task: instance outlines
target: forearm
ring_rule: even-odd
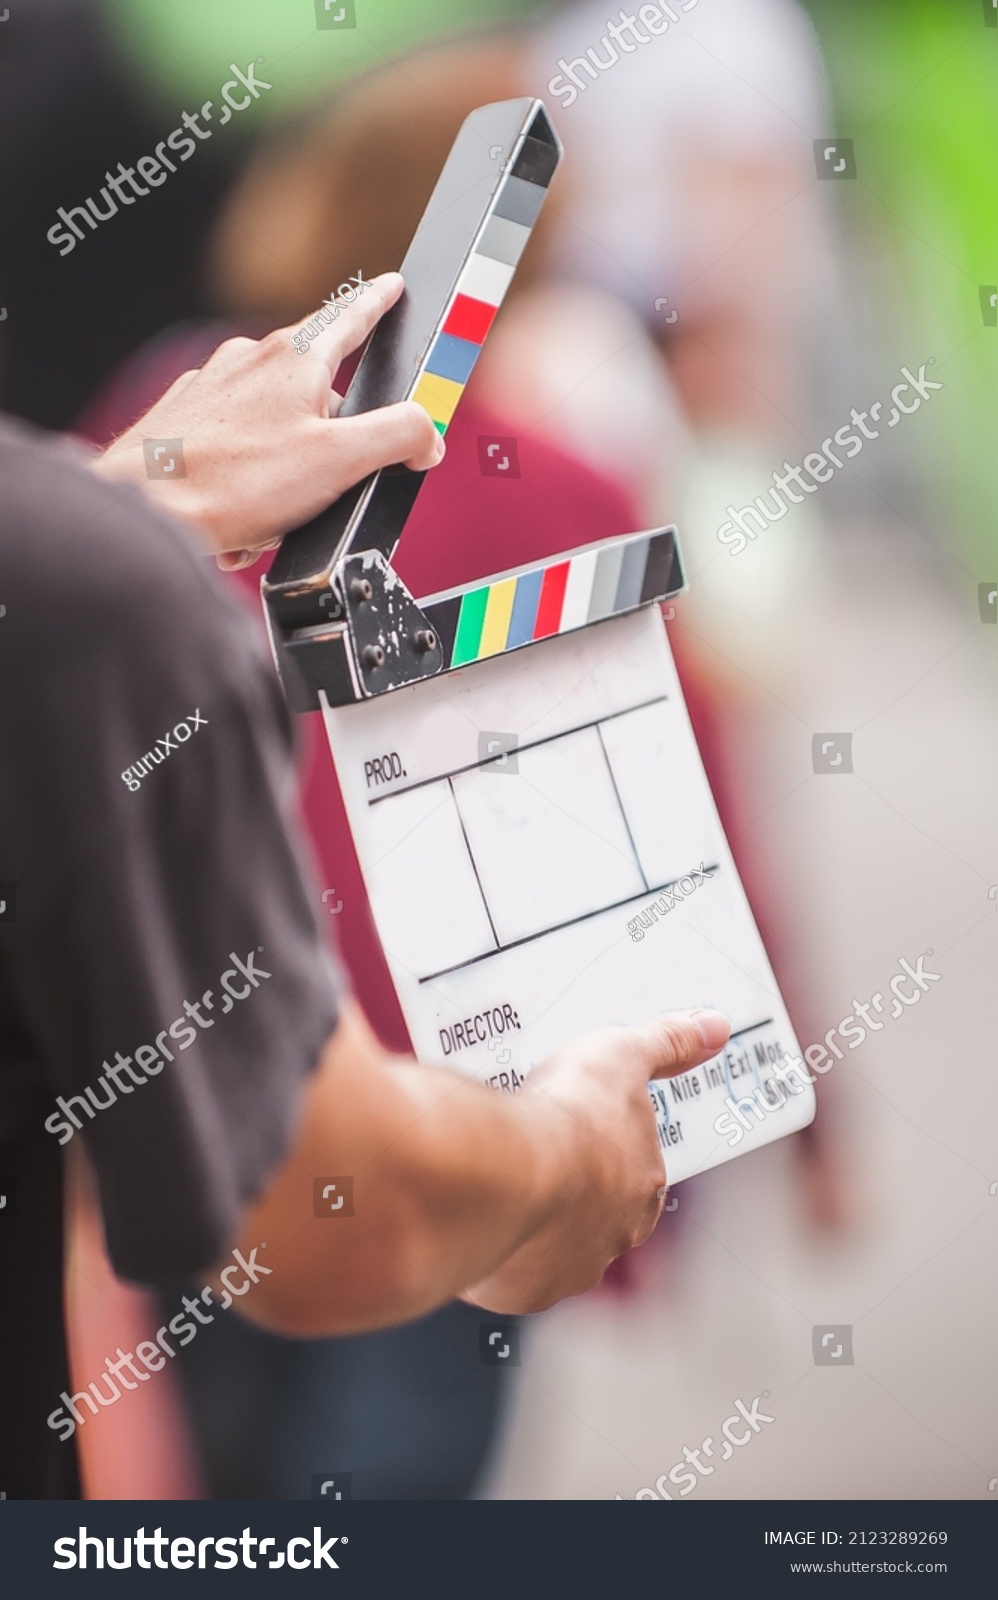
[[[500,1096],[446,1070],[423,1068],[383,1052],[352,1005],[331,1041],[305,1098],[297,1140],[287,1162],[246,1221],[241,1241],[247,1250],[266,1240],[268,1274],[239,1305],[248,1317],[280,1331],[306,1336],[350,1332],[393,1324],[425,1314],[487,1276],[545,1224],[554,1208],[565,1203],[577,1164],[570,1157],[572,1121],[540,1092],[521,1097]],[[353,1215],[314,1213],[313,1197],[317,1180],[352,1180]]]

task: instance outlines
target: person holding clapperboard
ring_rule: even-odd
[[[383,274],[298,358],[287,327],[258,342],[232,339],[96,459],[5,424],[0,439],[6,612],[0,632],[0,740],[17,758],[0,785],[3,879],[17,884],[16,917],[0,927],[1,1060],[0,1169],[18,1204],[0,1238],[0,1268],[7,1291],[0,1331],[0,1367],[8,1387],[0,1469],[8,1498],[75,1495],[75,1436],[63,1438],[67,1413],[96,1424],[88,1393],[109,1404],[110,1375],[71,1393],[60,1313],[63,1144],[83,1144],[94,1169],[109,1257],[120,1278],[163,1286],[202,1276],[220,1304],[226,1291],[211,1275],[236,1250],[261,1264],[241,1311],[262,1325],[303,1336],[399,1324],[459,1295],[502,1314],[534,1311],[594,1284],[610,1260],[647,1237],[664,1205],[665,1172],[646,1084],[714,1057],[729,1034],[718,1012],[676,1015],[577,1041],[537,1070],[520,1096],[500,1097],[449,1072],[392,1056],[378,1043],[329,958],[303,875],[291,806],[288,721],[272,671],[246,618],[224,595],[202,558],[261,548],[308,519],[372,470],[395,461],[424,471],[442,460],[443,447],[425,411],[411,403],[340,419],[331,378],[403,291],[399,275]],[[354,1174],[358,1227],[302,1228],[319,1174]],[[196,708],[204,725],[130,791],[119,775]],[[183,478],[149,478],[142,444],[144,440],[186,440]],[[111,1057],[121,1092],[107,1096]]]

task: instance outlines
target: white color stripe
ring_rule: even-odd
[[[457,292],[496,306],[501,304],[515,270],[513,266],[473,253],[469,258],[457,288]]]
[[[571,562],[562,609],[559,633],[586,625],[599,553],[594,551],[577,557]]]

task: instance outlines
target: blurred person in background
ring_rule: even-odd
[[[115,216],[99,194],[108,173],[149,153],[180,120],[184,101],[161,109],[122,53],[114,17],[102,0],[31,0],[30,5],[14,6],[0,30],[0,213],[5,221],[0,246],[0,301],[8,314],[0,327],[0,408],[46,427],[67,428],[97,387],[130,352],[165,326],[204,311],[200,256],[205,238],[255,125],[244,117],[196,150],[196,158],[177,162],[177,171],[146,197],[126,192]],[[89,226],[82,214],[73,217],[81,237],[69,252],[48,240],[48,230],[59,225],[59,209],[82,208],[90,196],[107,221]],[[186,105],[196,111],[222,81],[213,69],[214,88]]]
[[[836,249],[826,186],[815,182],[813,138],[834,125],[820,48],[811,20],[798,0],[715,0],[662,7],[658,25],[613,36],[600,0],[563,4],[528,35],[522,81],[546,98],[570,156],[553,206],[546,280],[516,302],[502,335],[483,355],[482,392],[518,428],[571,449],[636,495],[646,524],[677,520],[691,589],[670,632],[695,726],[729,841],[800,1036],[817,1037],[826,1005],[819,952],[799,914],[792,873],[757,848],[751,829],[759,809],[768,711],[765,684],[788,671],[779,640],[796,590],[821,572],[826,550],[822,517],[809,497],[755,542],[750,563],[732,560],[715,536],[729,505],[748,506],[780,462],[813,447],[815,410],[840,318]],[[807,1212],[818,1227],[841,1227],[849,1214],[833,1125],[834,1087],[821,1117],[795,1139]],[[706,636],[707,588],[741,664]]]

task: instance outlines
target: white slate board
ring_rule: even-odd
[[[501,1091],[516,1092],[525,1074],[563,1041],[592,1028],[624,1024],[677,1008],[716,1007],[732,1018],[733,1038],[714,1062],[651,1087],[670,1184],[800,1128],[814,1117],[814,1089],[765,1091],[775,1063],[800,1052],[711,797],[658,607],[652,606],[358,704],[324,711],[330,743],[373,913],[417,1057],[461,1070]],[[727,1105],[760,1092],[776,1107],[760,1115],[743,1106],[741,1141],[714,1127]]]

